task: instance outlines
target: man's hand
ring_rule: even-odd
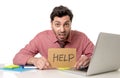
[[[87,67],[89,65],[90,59],[90,58],[84,55],[81,55],[81,56],[74,66],[77,70],[78,69],[81,67]]]
[[[50,68],[50,65],[48,61],[45,57],[43,57],[37,58],[33,57],[29,59],[27,63],[28,64],[33,64],[34,65],[41,70]]]

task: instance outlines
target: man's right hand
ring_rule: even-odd
[[[45,69],[49,69],[50,67],[50,65],[48,61],[45,57],[43,57],[37,58],[34,57],[30,58],[27,62],[27,64],[33,64],[34,65],[41,70]]]

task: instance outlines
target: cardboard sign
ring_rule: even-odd
[[[62,68],[67,67],[73,67],[75,65],[76,61],[76,49],[74,48],[51,48],[49,49],[48,50],[48,60],[53,68],[57,68],[64,67]]]

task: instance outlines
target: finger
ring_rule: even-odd
[[[77,70],[78,69],[81,67],[83,67],[88,64],[89,61],[87,60],[89,60],[87,56],[83,55],[81,55],[81,57],[78,61],[75,66],[76,66]]]
[[[42,57],[41,56],[42,63],[43,61],[43,66],[41,66],[43,70],[44,69],[48,69],[49,67],[49,63],[46,58]]]
[[[83,66],[88,66],[90,62],[90,60],[86,60],[83,64]]]
[[[41,58],[37,60],[36,65],[39,69],[43,69],[44,65],[45,67],[45,63]]]
[[[78,63],[76,67],[78,70],[82,65],[83,67],[83,61],[82,61]]]
[[[74,66],[74,68],[78,68],[77,67],[79,63],[79,61],[77,61]]]
[[[74,68],[79,69],[81,65],[82,66],[83,65],[83,61],[78,61],[74,66]]]
[[[74,68],[77,68],[81,65],[83,60],[82,61],[82,57],[75,63]]]
[[[45,66],[44,65],[43,69],[47,69],[49,67]]]
[[[76,68],[77,64],[78,63],[75,63],[74,68]]]
[[[42,60],[44,60],[47,67],[48,65],[49,67],[49,63],[48,60],[44,57],[42,57]]]
[[[43,63],[41,64],[37,64],[37,65],[39,69],[43,69],[45,64]]]
[[[48,69],[50,67],[45,64],[43,68],[44,69]]]
[[[48,66],[50,65],[49,62],[46,62],[46,66],[50,67]]]
[[[47,65],[48,70],[49,69],[53,67],[49,64],[50,65]]]
[[[48,69],[53,68],[49,65],[50,66],[45,65],[43,69]]]

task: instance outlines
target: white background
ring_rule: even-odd
[[[91,40],[95,45],[99,32],[107,32],[111,33],[120,34],[120,28],[119,30],[120,22],[120,0],[0,0],[0,63],[12,63],[12,60],[15,54],[22,48],[38,33],[42,31],[47,29],[51,29],[50,24],[50,14],[52,10],[55,6],[63,5],[66,6],[71,9],[74,15],[73,21],[72,24],[72,29],[81,31],[85,33]]]

